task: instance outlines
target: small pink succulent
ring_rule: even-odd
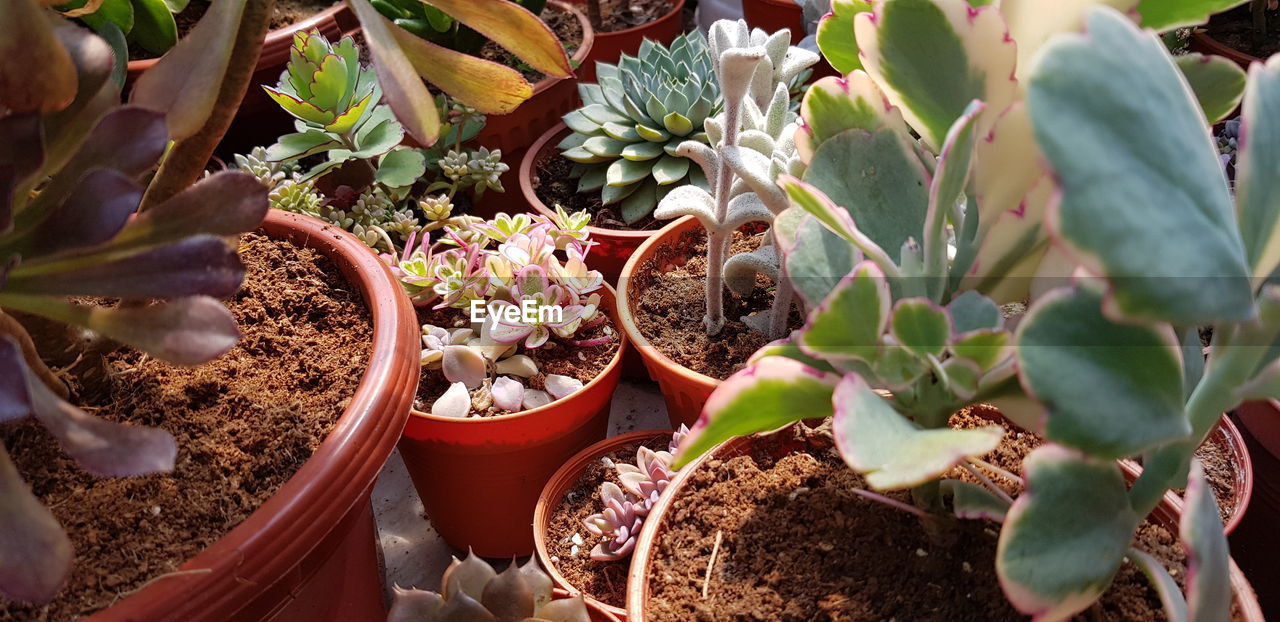
[[[622,490],[610,481],[601,484],[600,493],[605,509],[584,519],[584,524],[588,532],[600,539],[590,552],[590,558],[599,561],[615,561],[629,556],[634,549],[637,537],[649,508],[643,501],[631,501]]]

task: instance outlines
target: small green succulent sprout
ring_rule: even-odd
[[[686,140],[708,143],[704,122],[721,110],[720,88],[714,77],[714,62],[701,33],[693,32],[677,37],[669,47],[645,39],[636,57],[623,54],[618,64],[597,63],[598,83],[578,86],[584,106],[565,115],[564,121],[574,132],[559,144],[565,158],[581,165],[574,170],[580,178],[578,192],[600,192],[604,205],[621,204],[622,218],[632,224],[651,214],[658,201],[674,188],[686,183],[707,186],[706,174],[675,150]]]
[[[447,622],[468,620],[502,622],[591,622],[583,595],[554,600],[552,579],[539,567],[535,556],[522,566],[512,562],[502,573],[498,573],[476,555],[470,552],[464,561],[454,558],[442,577],[440,592],[394,587],[395,597],[387,618],[388,622]]]

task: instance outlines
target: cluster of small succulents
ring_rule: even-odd
[[[686,140],[709,142],[703,125],[708,118],[718,113],[721,107],[720,88],[714,76],[714,61],[701,34],[694,32],[676,38],[669,47],[646,40],[635,57],[624,54],[617,65],[597,64],[598,83],[578,86],[584,106],[565,115],[564,122],[575,132],[558,144],[565,158],[579,164],[575,169],[579,192],[600,192],[604,206],[621,202],[622,219],[631,224],[645,217],[670,190],[686,182],[706,186],[705,174],[675,151]]]
[[[583,596],[553,600],[553,582],[532,557],[522,567],[512,563],[501,574],[470,552],[465,560],[454,559],[442,577],[440,592],[394,587],[395,598],[387,618],[388,622],[442,622],[465,621],[525,622],[590,622]]]
[[[614,463],[604,458],[616,471],[621,487],[611,482],[603,482],[599,491],[604,510],[585,519],[584,526],[597,541],[590,552],[591,559],[598,561],[615,561],[628,557],[634,549],[637,537],[646,517],[674,476],[671,466],[673,454],[689,430],[683,425],[673,435],[667,451],[654,451],[642,445],[638,448],[634,464]]]
[[[1224,122],[1222,130],[1216,134],[1216,139],[1220,160],[1224,169],[1232,170],[1235,164],[1237,151],[1239,146],[1239,132],[1241,121],[1240,116]]]
[[[492,408],[512,412],[539,407],[583,388],[579,379],[552,374],[541,376],[534,360],[522,353],[555,343],[567,347],[587,347],[609,343],[614,337],[607,326],[602,337],[579,337],[607,321],[600,309],[600,290],[605,283],[601,274],[586,267],[585,259],[590,248],[585,215],[560,212],[554,217],[500,214],[491,222],[465,216],[443,227],[445,233],[433,242],[427,235],[412,234],[401,255],[382,255],[415,303],[459,312],[453,327],[423,326],[422,366],[441,370],[451,387],[432,404],[431,413],[440,416],[463,417]],[[539,376],[544,388],[526,388],[525,381]]]

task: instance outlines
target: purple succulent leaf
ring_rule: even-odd
[[[53,599],[69,575],[73,556],[72,544],[54,516],[31,491],[22,479],[4,448],[0,446],[0,594],[9,599],[41,605]]]
[[[77,86],[75,99],[68,107],[43,119],[45,150],[43,165],[48,172],[56,171],[73,155],[76,148],[87,136],[93,124],[109,110],[118,106],[120,98],[118,86],[108,80],[115,67],[114,53],[109,43],[88,29],[62,27],[54,29],[54,33],[68,52],[77,69]]]
[[[517,564],[513,562],[508,567],[485,585],[481,600],[483,606],[501,622],[523,620],[535,614],[535,600],[533,591]]]
[[[525,388],[521,383],[506,376],[501,376],[494,381],[491,392],[494,400],[494,405],[501,409],[513,412],[521,411],[524,398]]]
[[[0,338],[0,423],[24,417],[32,412],[30,395],[26,385],[26,368],[21,349],[15,339],[6,335]]]
[[[176,441],[169,433],[159,429],[115,423],[92,416],[62,400],[27,372],[27,384],[35,416],[58,441],[63,450],[88,472],[103,477],[118,477],[172,471],[177,450]]]
[[[18,112],[36,111],[42,114],[50,114],[64,108],[74,99],[76,83],[75,68],[67,52],[54,35],[54,22],[50,20],[51,15],[42,7],[44,3],[31,0],[10,0],[0,4],[0,20],[5,26],[4,52],[0,54],[0,110]]]
[[[44,160],[43,137],[39,114],[33,113],[14,114],[0,118],[0,231],[6,231],[12,222],[12,204],[14,192],[22,181],[39,171]]]
[[[21,238],[12,242],[14,250],[29,260],[36,257],[51,256],[70,249],[96,247],[109,241],[119,233],[138,206],[144,189],[124,173],[109,169],[96,169],[88,173],[64,201],[50,209],[48,214],[33,228],[21,234]]]
[[[37,260],[21,264],[11,272],[6,287],[7,291],[28,294],[104,296],[134,299],[160,298],[164,299],[198,295],[206,295],[222,298],[229,297],[239,289],[244,273],[244,267],[235,251],[220,237],[198,234],[176,243],[116,259],[92,254],[57,260]]]
[[[205,296],[193,296],[145,306],[133,306],[110,309],[98,307],[92,311],[87,327],[111,338],[146,352],[164,361],[178,365],[197,365],[219,357],[234,347],[240,337],[235,318],[217,299]]]
[[[393,585],[393,602],[386,622],[420,622],[437,619],[438,614],[445,604],[443,597],[436,593],[424,590],[410,589],[405,589]]]
[[[241,171],[226,171],[208,177],[183,190],[175,196],[143,212],[127,226],[112,246],[118,248],[125,245],[132,247],[165,243],[198,234],[228,236],[246,232],[258,226],[266,216],[269,205],[267,188],[252,175]]]

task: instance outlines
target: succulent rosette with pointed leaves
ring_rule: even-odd
[[[646,39],[635,57],[624,54],[617,65],[597,63],[598,83],[578,85],[584,106],[563,116],[567,126],[574,131],[558,145],[564,158],[577,163],[574,174],[579,176],[578,192],[599,192],[604,205],[620,204],[622,218],[632,224],[649,215],[665,194],[685,182],[703,186],[708,182],[703,172],[675,150],[686,140],[708,142],[703,123],[721,109],[720,89],[714,77],[713,59],[701,34],[694,32],[679,36],[668,46]]]
[[[942,513],[947,496],[957,517],[1002,520],[996,568],[1012,605],[1040,620],[1064,620],[1089,607],[1106,589],[1127,556],[1151,575],[1172,619],[1226,619],[1231,599],[1221,522],[1190,455],[1223,413],[1244,399],[1280,396],[1280,286],[1273,283],[1280,259],[1280,178],[1271,146],[1280,141],[1270,109],[1280,105],[1280,60],[1252,68],[1247,92],[1237,70],[1215,59],[1174,60],[1152,32],[1137,29],[1134,17],[1171,27],[1207,17],[1207,2],[1130,3],[1131,14],[1069,2],[1043,12],[1022,1],[975,7],[962,0],[836,1],[826,25],[848,27],[818,32],[826,58],[851,73],[817,82],[804,98],[796,141],[805,169],[801,178],[778,177],[792,205],[773,221],[786,271],[812,309],[803,330],[758,352],[746,369],[720,384],[675,460],[679,466],[731,436],[777,428],[803,418],[831,416],[836,446],[845,461],[878,490],[912,489],[916,514]],[[1009,419],[1049,441],[1025,460],[1025,492],[1015,499],[996,487],[943,479],[956,466],[979,473],[1001,435],[998,427],[956,430],[946,424],[951,412],[976,402],[995,402]],[[1182,535],[1196,567],[1184,598],[1165,569],[1130,545],[1137,527],[1169,489],[1185,486],[1193,503],[1182,516]],[[1237,197],[1232,202],[1208,128],[1245,95]],[[996,300],[1026,300],[1034,302],[1014,333],[1007,329]],[[1143,475],[1129,491],[1115,458],[1144,456]],[[1213,325],[1214,343],[1206,366],[1195,327]]]
[[[247,172],[225,172],[212,175],[143,211],[138,210],[147,187],[138,182],[154,170],[174,138],[183,138],[199,131],[214,108],[216,90],[161,93],[154,89],[157,80],[221,83],[245,2],[227,1],[212,7],[192,33],[138,83],[134,105],[120,105],[118,88],[109,80],[114,61],[108,42],[51,14],[33,0],[13,0],[0,6],[6,28],[0,42],[6,51],[0,72],[0,144],[7,146],[0,155],[0,423],[34,416],[82,469],[101,478],[172,471],[177,451],[175,439],[165,430],[99,419],[74,405],[67,385],[39,357],[48,344],[36,342],[23,326],[24,313],[73,326],[79,340],[130,346],[171,364],[195,365],[220,356],[234,346],[240,336],[234,318],[219,300],[238,291],[245,272],[236,250],[225,239],[258,226],[267,211],[267,191]],[[52,600],[70,572],[73,546],[56,519],[25,484],[8,454],[0,447],[0,595],[18,601],[41,603]],[[90,302],[103,297],[125,302],[110,307]]]
[[[598,493],[605,509],[584,519],[584,527],[597,540],[590,553],[592,559],[598,561],[615,561],[627,558],[633,551],[644,520],[674,476],[674,472],[671,468],[672,454],[688,432],[688,428],[682,424],[679,430],[673,432],[667,451],[654,451],[643,445],[638,447],[635,463],[612,463],[622,487],[610,482],[602,483]]]
[[[454,558],[442,577],[440,592],[395,587],[393,603],[387,618],[387,622],[443,622],[479,620],[498,622],[591,622],[582,595],[563,599],[553,599],[551,578],[538,567],[536,558],[531,558],[522,566],[512,563],[502,573],[498,573],[476,555],[470,553],[463,561]]]

